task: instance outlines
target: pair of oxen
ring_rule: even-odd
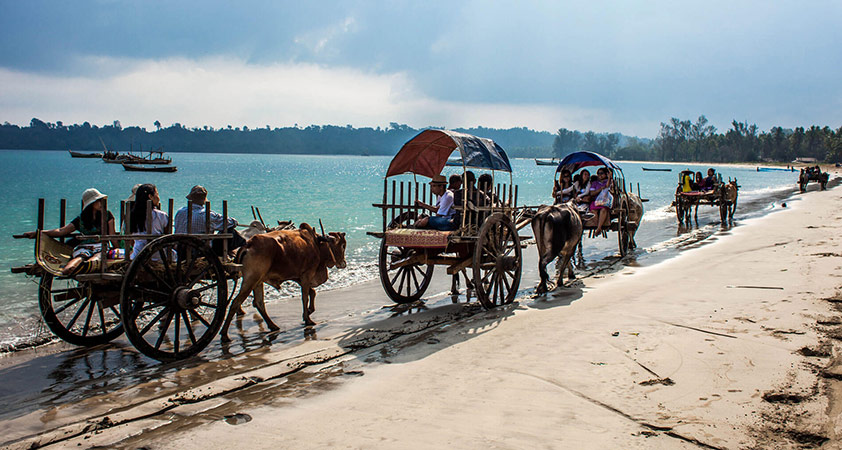
[[[563,285],[563,279],[565,268],[568,272],[568,280],[574,279],[573,258],[577,249],[581,244],[584,229],[581,215],[571,202],[552,205],[542,205],[538,210],[531,223],[536,241],[539,255],[539,264],[540,282],[535,292],[540,295],[548,292],[548,282],[549,276],[546,268],[548,264],[558,257],[559,261],[557,265],[558,278],[555,284],[556,288]],[[634,236],[643,214],[642,202],[637,195],[628,194],[630,234],[629,244],[630,248],[636,247]]]

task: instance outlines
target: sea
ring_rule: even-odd
[[[175,173],[126,172],[120,165],[102,163],[96,159],[71,158],[66,151],[0,150],[0,207],[4,220],[0,222],[0,350],[11,351],[44,337],[38,309],[38,279],[10,272],[10,268],[33,262],[33,241],[11,237],[36,228],[38,198],[46,200],[45,228],[58,227],[60,199],[67,199],[67,222],[80,213],[82,191],[93,187],[108,195],[109,208],[118,218],[120,201],[128,198],[135,183],[153,183],[158,187],[164,211],[169,198],[174,199],[176,209],[186,204],[185,195],[197,184],[205,186],[213,209],[221,212],[223,200],[227,200],[229,215],[246,225],[253,220],[252,206],[258,208],[267,226],[285,220],[318,226],[320,219],[326,231],[344,231],[347,235],[346,269],[332,271],[329,281],[319,289],[338,289],[377,278],[377,255],[380,242],[365,232],[382,230],[382,212],[371,205],[382,200],[385,173],[392,157],[358,156],[169,153],[178,169]],[[678,180],[678,172],[685,169],[704,172],[711,166],[726,180],[736,178],[740,186],[735,222],[770,211],[795,192],[798,173],[779,171],[757,171],[756,167],[620,162],[627,183],[645,199],[645,215],[636,238],[639,247],[633,256],[639,261],[657,261],[674,254],[689,242],[697,242],[720,228],[718,207],[700,206],[698,223],[688,228],[679,227],[671,205]],[[512,181],[518,185],[518,204],[537,205],[550,203],[555,166],[538,166],[533,159],[513,159]],[[584,256],[588,261],[615,257],[617,251],[616,233],[609,233],[609,238],[585,239]],[[287,282],[279,291],[267,290],[267,302],[300,294],[298,286]],[[446,167],[443,174],[461,172],[462,168]],[[673,171],[643,171],[642,167],[668,169]],[[495,180],[508,179],[508,174],[497,173]],[[411,180],[412,176],[404,175],[397,179]],[[521,234],[531,234],[528,226]]]

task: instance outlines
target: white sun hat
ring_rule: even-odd
[[[82,197],[82,209],[83,211],[89,206],[93,203],[103,198],[107,198],[107,196],[94,188],[91,188],[84,191]]]

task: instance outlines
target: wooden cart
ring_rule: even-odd
[[[699,205],[711,206],[720,208],[721,223],[732,220],[737,206],[739,186],[736,179],[730,180],[726,183],[721,180],[721,174],[710,190],[688,190],[690,183],[687,177],[693,178],[693,171],[686,170],[679,173],[679,180],[675,195],[675,199],[672,205],[675,209],[679,225],[691,225],[691,211],[694,219],[698,220],[697,214]]]
[[[171,222],[165,234],[150,241],[132,261],[128,259],[132,239],[147,239],[151,236],[127,234],[76,236],[81,239],[92,239],[103,244],[99,261],[86,263],[73,276],[63,276],[61,269],[71,258],[73,247],[39,232],[35,241],[35,263],[11,269],[16,272],[40,277],[39,304],[42,317],[52,332],[65,341],[79,346],[92,346],[110,342],[125,331],[130,342],[143,354],[162,361],[177,360],[192,356],[203,350],[215,336],[223,322],[228,302],[228,281],[239,277],[238,266],[229,261],[227,254],[227,241],[232,234],[211,234],[210,218],[206,214],[204,234],[171,234]],[[38,230],[44,230],[44,200],[40,198],[38,206]],[[109,258],[109,246],[113,250],[122,246],[126,255],[119,258]],[[222,256],[218,256],[208,244],[221,238]],[[66,200],[61,200],[60,227],[65,224]],[[130,220],[125,203],[121,202],[121,222]],[[223,202],[223,215],[227,224],[227,202]],[[148,208],[147,230],[151,221],[151,203]],[[173,217],[173,200],[169,199],[169,214]],[[107,211],[107,199],[101,199],[103,211]],[[188,207],[188,223],[191,223],[192,208]],[[210,203],[206,203],[206,211],[210,211]],[[101,229],[107,229],[104,222]]]
[[[594,166],[608,169],[611,185],[610,192],[614,200],[609,212],[609,224],[603,227],[603,230],[617,232],[618,249],[621,256],[625,256],[632,249],[636,247],[634,237],[643,215],[643,203],[649,200],[639,198],[639,185],[637,195],[626,189],[626,181],[622,168],[611,160],[597,153],[591,152],[576,152],[568,155],[560,162],[556,171],[556,183],[563,170],[569,170],[572,175],[581,169]],[[596,215],[585,212],[582,214],[583,230],[588,231],[590,236],[593,237],[598,224]],[[582,250],[580,245],[579,252],[580,262]]]
[[[446,266],[448,274],[458,276],[459,272],[470,270],[476,297],[486,309],[510,303],[515,299],[521,278],[522,262],[522,245],[518,230],[529,223],[527,208],[517,205],[518,188],[512,182],[510,163],[504,150],[491,140],[446,130],[425,130],[406,143],[392,160],[384,180],[382,202],[372,205],[382,210],[382,231],[367,233],[381,240],[378,263],[381,282],[387,295],[396,303],[408,303],[420,299],[429,286],[436,265]],[[418,175],[430,178],[440,174],[452,152],[460,153],[463,179],[468,169],[491,172],[492,182],[485,191],[467,186],[455,206],[461,218],[453,232],[413,228],[422,211],[414,201],[421,200],[429,204],[435,204],[432,192],[428,192],[427,183],[417,181]],[[389,179],[403,174],[412,174],[412,180]]]
[[[826,190],[826,187],[829,180],[829,174],[826,172],[822,172],[819,166],[812,166],[814,167],[801,168],[799,175],[799,188],[802,193],[806,192],[808,183],[811,181],[819,183],[821,190]]]

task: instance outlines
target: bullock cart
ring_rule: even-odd
[[[697,221],[698,206],[703,205],[719,207],[721,222],[725,224],[727,220],[732,220],[737,206],[739,186],[736,179],[723,182],[720,173],[712,188],[707,190],[694,190],[691,185],[693,171],[686,170],[679,173],[679,180],[675,195],[675,199],[672,205],[675,209],[679,225],[691,225],[691,211],[693,218]]]
[[[603,226],[603,230],[617,232],[618,248],[621,256],[625,256],[632,249],[636,247],[634,237],[643,215],[643,208],[642,203],[649,200],[639,198],[639,185],[637,195],[626,189],[626,182],[622,168],[611,160],[595,152],[576,152],[568,155],[559,163],[556,172],[556,182],[563,171],[569,170],[572,176],[581,169],[594,166],[607,168],[611,182],[609,191],[613,199],[609,212],[608,223]],[[598,215],[580,211],[584,230],[589,232],[590,237],[594,237],[598,224]],[[581,261],[581,245],[579,252]]]
[[[829,174],[826,172],[822,172],[819,166],[801,168],[798,182],[800,190],[802,193],[806,192],[808,183],[811,181],[819,183],[821,190],[826,190],[826,187],[829,180]]]
[[[229,233],[212,234],[209,215],[205,216],[204,233],[172,234],[171,221],[163,235],[149,241],[133,260],[129,259],[133,239],[149,239],[144,234],[78,235],[72,237],[102,243],[98,261],[87,261],[73,275],[64,275],[61,270],[71,258],[73,248],[64,238],[54,239],[40,232],[44,229],[45,203],[41,198],[38,203],[38,213],[34,263],[12,269],[12,273],[23,273],[39,278],[39,306],[44,322],[54,334],[63,340],[79,346],[93,346],[107,343],[125,332],[130,342],[144,355],[163,361],[178,360],[192,356],[203,350],[215,336],[224,320],[228,301],[228,281],[239,277],[238,266],[228,259],[227,239],[233,236]],[[130,221],[126,202],[121,202],[120,223]],[[60,227],[65,225],[66,200],[60,202]],[[151,229],[151,203],[148,208],[147,229]],[[173,200],[169,199],[169,217],[173,218]],[[223,202],[223,216],[227,223],[227,202]],[[213,251],[211,242],[221,240],[216,247],[222,251]],[[102,198],[102,210],[107,212],[107,198]],[[187,223],[191,223],[192,208],[188,207]],[[107,230],[103,214],[101,230]],[[210,203],[206,203],[206,211],[210,211]],[[125,230],[131,229],[126,222]]]
[[[461,272],[470,270],[476,296],[485,309],[511,303],[515,299],[521,278],[522,262],[522,245],[518,230],[530,223],[529,208],[517,205],[519,189],[512,182],[510,162],[504,150],[492,140],[446,130],[425,130],[406,143],[391,161],[384,180],[382,201],[372,205],[382,210],[382,231],[367,233],[381,240],[378,263],[381,282],[387,295],[396,303],[408,303],[418,300],[429,287],[436,265],[446,266],[448,274],[456,276]],[[435,199],[425,180],[419,182],[417,176],[432,178],[439,175],[453,152],[459,152],[464,181],[469,168],[491,174],[491,183],[480,184],[476,187],[465,186],[455,202],[458,220],[454,231],[418,229],[414,226],[424,209],[417,205],[416,199],[434,205]]]

